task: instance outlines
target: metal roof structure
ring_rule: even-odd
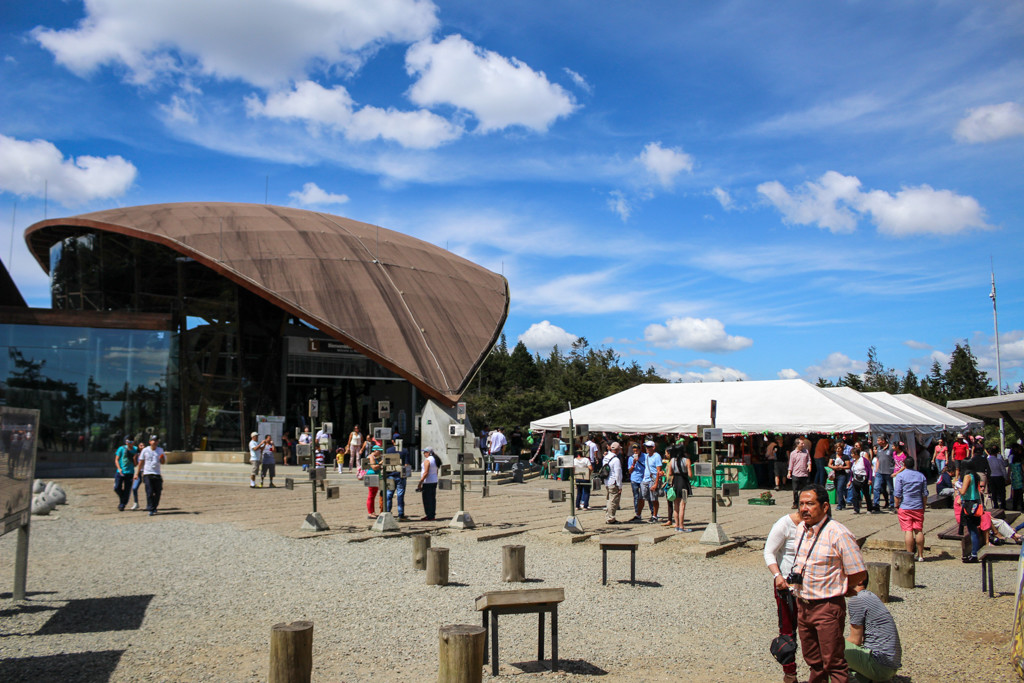
[[[1014,393],[978,398],[948,401],[947,406],[952,409],[980,417],[996,419],[1001,417],[1018,421],[1024,422],[1024,394]]]
[[[238,203],[195,202],[128,207],[39,222],[27,228],[25,239],[32,254],[48,273],[50,247],[66,237],[95,231],[115,233],[159,244],[191,258],[340,341],[411,382],[429,396],[449,405],[457,401],[501,333],[508,312],[509,292],[506,278],[432,244],[400,233],[326,213],[276,206]]]

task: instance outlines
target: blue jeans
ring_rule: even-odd
[[[591,488],[590,483],[584,484],[577,482],[576,485],[576,508],[589,508],[589,503]]]
[[[827,480],[827,473],[825,467],[826,459],[813,459],[815,469],[814,473],[813,482],[815,484],[825,485]]]
[[[641,506],[643,500],[641,492],[641,484],[631,480],[631,484],[633,495],[634,508],[635,516],[640,516]]]
[[[847,475],[843,472],[836,471],[834,475],[835,477],[836,507],[839,511],[845,508],[847,491],[846,487],[847,483]]]
[[[142,482],[141,478],[134,480],[132,484],[131,491],[134,503],[138,505],[138,490]]]
[[[406,488],[407,478],[389,477],[396,482],[396,487],[393,492],[389,487],[386,491],[386,496],[385,507],[386,511],[390,512],[392,508],[392,501],[393,497],[397,496],[397,509],[399,517],[405,517],[405,504],[404,499]]]
[[[890,509],[894,507],[893,486],[893,480],[891,475],[887,474],[876,473],[874,476],[874,489],[872,498],[873,508],[878,509],[883,487],[885,488],[887,505]]]

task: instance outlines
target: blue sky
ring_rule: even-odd
[[[984,369],[996,371],[989,269],[996,273],[1004,385],[1024,381],[1024,190],[1024,4],[1000,2],[543,2],[243,0],[42,0],[6,6],[0,21],[0,222],[0,253],[30,304],[48,306],[47,279],[25,250],[22,230],[41,219],[119,206],[194,200],[264,202],[327,211],[415,235],[506,275],[513,296],[505,335],[542,354],[579,336],[679,380],[808,378],[862,371],[871,344],[887,366],[926,373],[934,358],[944,362],[956,341],[969,340]]]

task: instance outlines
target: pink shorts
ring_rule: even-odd
[[[923,530],[924,509],[915,510],[899,509],[897,514],[901,530],[906,531],[919,531]]]

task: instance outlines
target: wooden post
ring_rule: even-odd
[[[426,534],[412,536],[412,546],[413,568],[419,570],[426,570],[427,552],[431,544],[431,540],[430,536]]]
[[[426,585],[448,585],[449,561],[449,548],[431,548],[427,550],[426,573]]]
[[[507,582],[525,582],[525,545],[506,545],[502,547],[502,581]]]
[[[875,593],[883,603],[889,602],[890,575],[891,567],[889,563],[875,562],[868,562],[866,565],[869,580],[868,589]]]
[[[912,553],[904,551],[893,551],[891,560],[893,581],[896,585],[905,588],[914,588],[916,581],[916,565],[914,556]]]
[[[279,623],[272,626],[270,649],[270,683],[307,683],[311,680],[312,660],[313,621],[297,621],[289,624]]]
[[[484,654],[486,646],[486,629],[480,626],[466,625],[448,625],[439,628],[439,664],[438,683],[481,683],[482,679]]]

